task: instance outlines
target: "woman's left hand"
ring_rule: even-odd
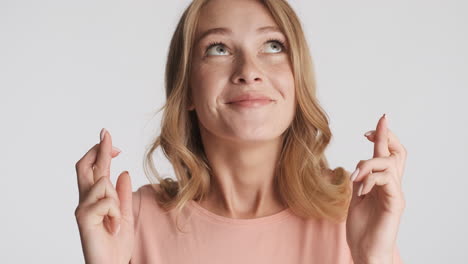
[[[350,248],[354,263],[392,263],[396,245],[396,239],[399,227],[400,219],[405,207],[405,201],[401,186],[402,178],[406,161],[407,151],[397,138],[388,128],[388,122],[385,115],[379,119],[376,130],[366,138],[374,143],[374,154],[372,159],[360,161],[356,166],[356,170],[350,177],[355,176],[353,184],[353,194],[349,207],[346,225],[347,241]],[[361,191],[361,196],[357,195]]]

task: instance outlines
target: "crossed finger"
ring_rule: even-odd
[[[112,140],[110,135],[105,128],[101,130],[100,137],[101,141],[98,150],[96,161],[94,164],[93,173],[93,178],[95,183],[99,178],[105,176],[110,178],[110,171],[112,146]]]
[[[388,148],[390,152],[390,157],[395,157],[397,160],[397,167],[399,168],[400,174],[399,172],[400,177],[402,176],[407,156],[407,152],[406,148],[402,145],[396,135],[389,129],[387,129],[388,141]],[[376,137],[375,132],[375,130],[370,130],[363,136],[366,136],[368,140],[374,142]]]
[[[357,182],[362,181],[365,176],[369,174],[374,173],[381,171],[388,171],[391,170],[392,172],[396,161],[394,157],[376,157],[378,158],[374,158],[367,160],[362,160],[358,163],[356,167],[356,171],[354,173],[351,178],[352,181]],[[395,179],[398,180],[400,179]]]
[[[104,138],[104,143],[100,143],[96,144],[76,163],[75,167],[77,175],[78,186],[79,190],[80,202],[83,198],[85,193],[87,193],[91,187],[96,181],[94,176],[96,173],[92,170],[95,170],[95,165],[97,162],[99,155],[99,151],[101,144],[106,144],[105,140]],[[121,151],[115,147],[111,147],[111,158],[116,157]],[[109,164],[110,167],[110,161]]]
[[[393,155],[398,157],[400,159],[405,159],[407,155],[407,151],[405,147],[402,145],[397,137],[391,130],[387,128],[388,144],[388,148],[391,156]],[[365,135],[370,141],[375,142],[376,138],[376,130],[369,130]]]
[[[392,171],[383,171],[379,172],[373,173],[365,177],[358,191],[358,196],[367,194],[372,190],[375,185],[379,186],[384,189],[386,195],[400,197],[398,194],[401,189],[396,181]]]

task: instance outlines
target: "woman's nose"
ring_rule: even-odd
[[[245,56],[237,63],[239,64],[235,66],[235,71],[232,76],[232,82],[236,84],[252,84],[256,82],[261,82],[263,78],[261,71],[257,64],[255,60],[246,56]]]

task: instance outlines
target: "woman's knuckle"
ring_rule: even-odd
[[[361,171],[364,167],[367,161],[368,160],[360,160],[357,165],[357,168],[360,168]]]
[[[361,166],[360,167],[361,171],[370,171],[372,164],[373,159],[370,159],[366,160],[362,160]]]
[[[75,164],[75,168],[77,172],[81,170],[82,162],[83,162],[81,158],[80,160],[78,160]]]
[[[75,217],[77,220],[82,219],[84,211],[83,213],[83,209],[82,206],[78,205],[80,206],[77,206],[74,213],[75,215]]]

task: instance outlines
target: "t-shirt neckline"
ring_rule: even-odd
[[[201,216],[206,219],[213,222],[228,224],[233,225],[254,225],[263,224],[261,225],[278,222],[287,218],[293,216],[293,214],[289,207],[283,210],[272,215],[262,217],[246,219],[231,218],[219,215],[212,212],[201,206],[198,202],[194,200],[190,200],[188,204],[196,212]]]

